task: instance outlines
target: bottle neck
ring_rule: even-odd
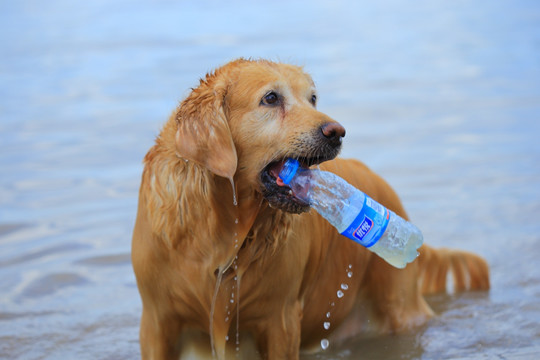
[[[300,166],[298,160],[290,158],[288,158],[284,163],[282,168],[280,171],[279,176],[283,182],[288,186],[296,174]]]

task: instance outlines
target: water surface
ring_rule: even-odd
[[[482,254],[492,267],[492,291],[432,296],[428,299],[439,315],[421,328],[402,335],[354,341],[304,359],[465,359],[469,358],[536,359],[540,353],[540,221],[540,7],[536,1],[389,1],[379,2],[325,1],[196,3],[172,1],[97,1],[85,2],[20,0],[0,3],[0,264],[0,359],[133,359],[139,357],[138,328],[141,305],[130,263],[130,238],[135,216],[142,158],[172,110],[206,72],[236,57],[262,57],[304,65],[318,83],[319,108],[347,127],[343,156],[361,159],[388,180],[399,193],[410,215],[432,245],[465,249]]]

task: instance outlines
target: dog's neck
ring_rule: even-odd
[[[239,272],[246,269],[251,263],[275,251],[289,228],[289,214],[270,208],[259,192],[254,190],[253,186],[242,180],[242,174],[235,175],[234,181],[217,176],[198,164],[179,158],[172,149],[165,148],[158,143],[145,157],[146,166],[143,180],[146,186],[150,186],[152,190],[146,199],[148,211],[160,211],[151,217],[153,232],[158,235],[166,246],[183,254],[190,259],[215,270],[224,271],[237,258]],[[236,192],[236,205],[233,199]],[[234,193],[232,183],[235,187]]]
[[[219,269],[226,271],[234,261],[235,268],[233,272],[240,277],[251,265],[257,262],[263,262],[276,251],[285,239],[290,227],[290,214],[271,208],[260,192],[256,191],[250,183],[243,180],[242,173],[237,173],[228,186],[226,179],[215,177],[217,194],[227,194],[229,189],[236,195],[236,204],[233,200],[235,195],[225,196],[226,206],[216,215],[225,219],[228,214],[234,214],[234,225],[227,219],[219,225],[234,229],[232,246],[228,247],[226,252],[228,256],[225,263],[220,262]]]

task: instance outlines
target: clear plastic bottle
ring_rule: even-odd
[[[417,249],[423,244],[423,236],[418,228],[378,203],[362,192],[354,187],[338,176],[330,172],[313,169],[301,168],[297,160],[287,159],[279,173],[279,177],[282,183],[289,186],[292,190],[294,195],[306,202],[337,229],[339,233],[361,244],[384,259],[390,264],[398,268],[403,268],[418,256]]]

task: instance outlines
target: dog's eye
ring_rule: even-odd
[[[270,91],[262,98],[260,104],[263,105],[267,105],[271,106],[279,104],[280,100],[280,96],[274,91]]]
[[[311,97],[310,101],[313,106],[315,106],[317,101],[317,97],[314,93]]]

